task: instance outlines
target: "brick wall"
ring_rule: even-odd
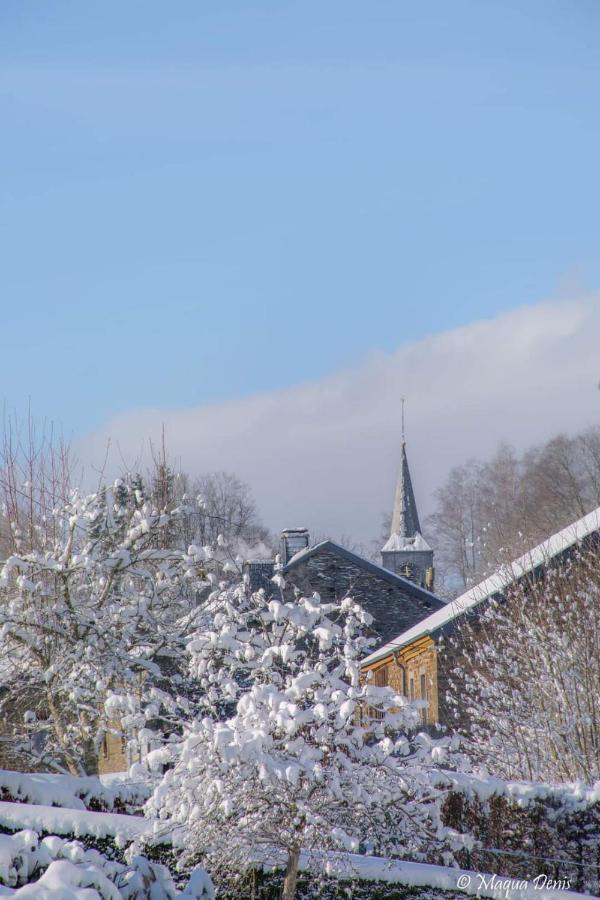
[[[436,724],[439,720],[438,673],[436,648],[432,638],[426,637],[418,640],[394,654],[363,668],[365,672],[372,671],[374,683],[387,684],[397,692],[414,699],[428,700],[429,706],[422,714],[424,724]]]

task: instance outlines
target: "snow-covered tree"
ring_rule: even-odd
[[[199,599],[208,582],[210,552],[194,547],[194,555],[165,548],[159,539],[170,519],[151,506],[137,486],[121,481],[88,497],[73,496],[68,504],[51,512],[54,521],[41,542],[24,553],[15,553],[6,559],[0,572],[0,656],[2,660],[3,712],[24,706],[22,723],[12,735],[19,751],[39,766],[67,769],[75,774],[96,772],[100,746],[108,730],[115,729],[121,734],[121,720],[130,728],[148,718],[155,732],[169,731],[178,722],[178,710],[186,692],[185,669],[178,664],[200,608]]]
[[[271,860],[287,863],[283,897],[294,898],[301,850],[374,850],[419,858],[425,842],[442,850],[446,836],[439,820],[439,792],[435,789],[434,767],[454,753],[449,739],[436,742],[413,731],[419,720],[419,703],[411,704],[388,688],[375,687],[361,677],[359,662],[370,643],[362,631],[370,617],[349,597],[338,603],[322,603],[318,596],[267,600],[262,591],[252,595],[242,586],[215,590],[205,611],[205,623],[190,642],[191,670],[202,690],[202,698],[179,746],[171,745],[173,767],[167,771],[148,805],[148,811],[161,817],[168,829],[181,828],[186,834],[190,855],[200,855],[212,872],[233,874]]]
[[[453,658],[449,697],[456,710],[457,722],[463,725],[471,754],[499,777],[543,781],[581,781],[592,783],[600,779],[600,551],[598,547],[582,550],[560,565],[550,566],[536,582],[525,581],[511,591],[505,601],[491,603],[483,614],[472,620],[465,618],[458,633],[450,642],[448,649]]]

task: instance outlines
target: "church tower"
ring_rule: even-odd
[[[381,551],[382,563],[383,567],[415,582],[426,589],[433,591],[434,584],[433,551],[422,536],[415,498],[408,463],[404,433],[404,401],[402,401],[402,440],[400,465],[395,493],[390,536]]]

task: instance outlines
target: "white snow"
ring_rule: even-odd
[[[481,800],[487,800],[494,796],[503,796],[512,800],[520,806],[527,806],[536,801],[550,800],[558,802],[562,810],[567,809],[571,812],[583,810],[600,802],[600,780],[593,785],[587,785],[582,782],[562,783],[551,784],[547,783],[515,781],[505,781],[491,775],[474,774],[444,770],[439,773],[441,777],[440,783],[447,782],[465,796],[475,796]]]
[[[366,665],[390,655],[395,651],[418,638],[432,633],[458,616],[492,596],[504,590],[516,580],[578,543],[591,534],[600,530],[600,506],[590,513],[551,537],[509,564],[502,567],[486,579],[447,604],[363,659],[362,664]]]
[[[18,888],[0,886],[0,896],[16,897],[20,900],[76,900],[121,900],[122,896],[113,884],[100,872],[91,866],[77,866],[67,860],[58,860],[52,862],[38,880]]]
[[[306,848],[357,850],[369,820],[369,840],[383,844],[387,852],[418,853],[446,840],[431,776],[433,748],[442,748],[452,757],[443,764],[450,767],[454,757],[449,738],[409,741],[405,736],[418,722],[419,708],[404,701],[390,687],[375,687],[360,681],[359,662],[369,641],[363,630],[367,615],[356,603],[322,603],[318,595],[294,598],[293,602],[269,602],[262,592],[248,596],[238,588],[226,588],[212,597],[212,630],[200,633],[190,646],[192,670],[196,671],[205,709],[227,697],[238,701],[226,721],[197,716],[189,725],[180,744],[172,744],[173,762],[144,809],[167,826],[186,833],[187,847],[198,853],[208,866],[225,866],[232,871],[258,845],[272,846],[292,831]],[[376,704],[379,717],[356,721],[354,710]]]
[[[132,855],[126,864],[110,859],[94,848],[87,848],[78,841],[66,840],[54,835],[40,839],[34,831],[26,830],[12,835],[0,835],[0,896],[6,896],[44,900],[132,900],[143,897],[158,900],[180,897],[190,900],[214,900],[215,895],[211,879],[202,867],[195,867],[186,887],[181,894],[176,888],[169,870],[163,865],[151,862],[143,856]]]
[[[507,896],[514,900],[525,898],[535,898],[541,900],[580,898],[588,895],[537,885],[530,881],[526,885],[518,879],[461,869],[351,854],[330,852],[323,854],[302,852],[300,866],[302,870],[321,871],[330,876],[342,879],[379,880],[387,883],[418,887],[433,887],[441,890],[460,891],[468,895],[505,900]]]
[[[154,829],[153,819],[114,813],[101,813],[32,804],[0,802],[0,825],[14,830],[29,829],[50,834],[65,835],[75,837],[92,836],[98,838],[112,837],[121,842],[131,841],[143,835],[151,835]]]
[[[431,547],[418,531],[414,536],[410,537],[402,536],[396,533],[392,534],[382,549],[382,552],[405,551],[430,551]]]
[[[115,802],[120,801],[127,806],[140,808],[147,799],[150,790],[147,784],[130,782],[124,772],[120,777],[73,776],[64,774],[36,773],[25,773],[9,770],[0,770],[0,792],[10,795],[15,801],[82,810],[87,810],[90,800],[94,799],[108,809],[114,808]]]

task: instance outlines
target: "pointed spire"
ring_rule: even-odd
[[[391,526],[391,535],[396,534],[404,538],[411,538],[421,531],[413,488],[408,463],[403,429],[400,467],[396,486]]]
[[[404,412],[404,398],[402,398],[402,437],[400,466],[395,493],[390,536],[381,550],[382,566],[398,575],[411,580],[432,592],[434,578],[433,551],[422,535],[407,457],[406,450]]]

